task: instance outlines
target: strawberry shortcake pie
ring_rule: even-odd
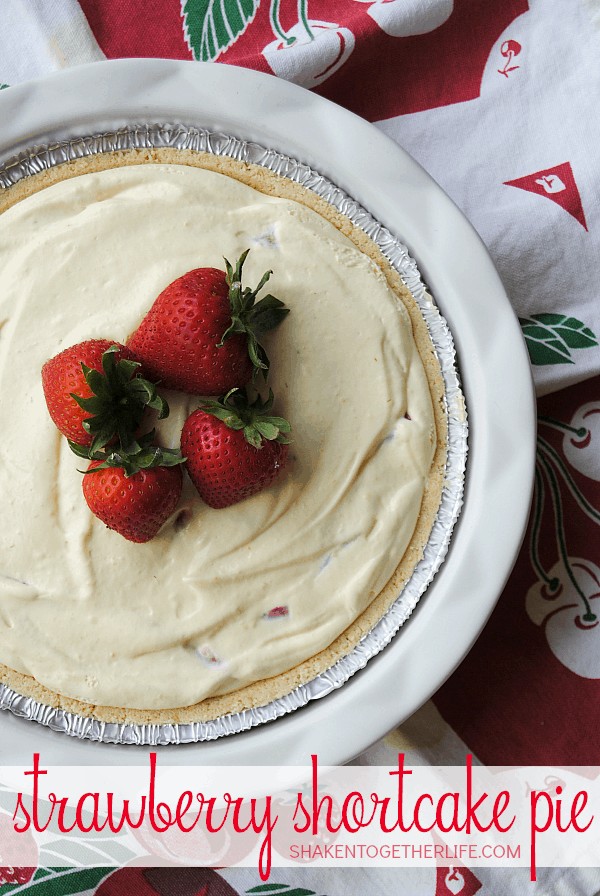
[[[418,305],[374,242],[318,195],[259,166],[201,152],[158,149],[91,155],[24,178],[0,193],[0,426],[0,658],[2,682],[39,702],[106,721],[140,723],[202,721],[266,704],[312,679],[350,652],[393,603],[423,554],[441,499],[446,447],[444,392],[438,361]]]

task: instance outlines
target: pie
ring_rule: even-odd
[[[0,193],[0,487],[0,678],[13,689],[43,703],[107,721],[137,723],[203,721],[271,702],[318,675],[353,649],[392,604],[423,554],[441,500],[446,450],[444,391],[438,361],[418,304],[372,240],[332,206],[312,192],[261,167],[206,153],[160,149],[91,155],[26,178]],[[42,363],[66,347],[93,337],[125,342],[164,287],[186,271],[201,266],[223,267],[223,257],[234,258],[250,248],[244,271],[249,284],[272,268],[269,289],[292,309],[282,324],[265,338],[276,411],[291,421],[290,467],[269,489],[227,509],[205,507],[187,477],[180,505],[156,538],[144,545],[128,542],[91,515],[81,495],[81,463],[54,427],[44,404],[40,375]],[[169,390],[170,417],[158,425],[161,444],[177,448],[183,423],[200,399]]]

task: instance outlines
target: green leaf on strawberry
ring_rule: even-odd
[[[290,311],[282,302],[270,293],[257,302],[257,295],[273,274],[271,270],[264,273],[257,287],[253,290],[248,287],[242,288],[242,268],[250,250],[246,250],[237,261],[235,269],[228,260],[224,259],[226,267],[226,282],[229,288],[229,297],[231,308],[231,323],[216,346],[221,347],[230,336],[246,334],[248,353],[254,369],[254,376],[261,370],[266,380],[269,368],[269,360],[259,340],[267,332],[277,327]]]
[[[270,415],[274,400],[273,392],[269,389],[269,397],[264,402],[259,394],[253,402],[249,401],[246,393],[237,388],[230,390],[221,400],[206,400],[201,405],[202,410],[225,423],[228,428],[235,430],[243,430],[247,442],[254,447],[260,449],[263,445],[263,440],[279,442],[281,444],[289,444],[291,440],[287,436],[291,431],[291,426],[288,421],[281,417]]]
[[[179,450],[167,449],[154,445],[155,429],[136,440],[134,438],[119,448],[100,448],[93,450],[69,441],[70,448],[77,456],[95,461],[93,471],[111,468],[122,468],[127,479],[142,470],[154,469],[158,467],[172,467],[183,463],[185,459]],[[82,471],[86,475],[92,470]]]
[[[81,366],[85,382],[92,394],[84,397],[74,393],[69,393],[78,406],[89,415],[82,423],[83,428],[92,438],[87,457],[91,457],[117,436],[122,447],[129,443],[140,425],[147,407],[156,410],[160,420],[169,415],[168,403],[158,394],[155,384],[137,374],[141,366],[140,362],[124,358],[118,358],[119,346],[113,345],[102,354],[102,372],[81,362]]]

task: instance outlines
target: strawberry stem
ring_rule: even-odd
[[[162,466],[167,467],[175,466],[182,463],[186,460],[179,450],[165,449],[152,444],[155,437],[155,429],[136,440],[130,441],[125,448],[115,449],[101,449],[93,451],[85,447],[69,441],[69,446],[74,453],[81,457],[92,460],[101,461],[101,463],[90,470],[82,471],[83,475],[111,467],[119,467],[123,469],[127,478],[143,470]]]
[[[226,281],[229,287],[229,296],[231,311],[231,322],[217,345],[221,348],[227,339],[235,335],[245,334],[247,338],[248,352],[254,368],[254,376],[261,370],[266,380],[270,363],[265,351],[259,340],[267,332],[278,326],[289,312],[284,303],[269,293],[257,302],[257,296],[272,275],[271,269],[264,273],[255,289],[242,286],[242,272],[244,263],[250,250],[246,250],[239,258],[234,269],[230,262],[225,257]]]
[[[163,419],[169,415],[168,403],[158,394],[155,384],[139,375],[140,362],[122,358],[117,360],[118,346],[113,345],[102,354],[102,372],[81,364],[85,380],[92,393],[91,397],[83,397],[71,392],[71,397],[89,416],[81,425],[93,438],[86,456],[93,459],[93,454],[103,448],[117,437],[122,448],[132,441],[142,421],[146,408],[157,410],[159,419]]]
[[[200,405],[203,411],[214,416],[226,424],[232,430],[243,430],[245,439],[249,444],[258,449],[262,448],[264,440],[288,444],[292,441],[287,437],[291,430],[291,424],[284,418],[270,414],[274,400],[273,392],[269,389],[269,398],[264,402],[259,395],[251,403],[246,392],[236,388],[231,390],[223,397],[217,400],[206,400]]]

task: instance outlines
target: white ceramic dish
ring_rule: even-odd
[[[470,417],[470,454],[465,505],[446,561],[412,618],[386,650],[338,691],[272,723],[235,736],[201,744],[161,748],[169,764],[305,764],[315,751],[325,765],[346,762],[416,710],[441,684],[469,649],[492,609],[512,566],[526,522],[534,463],[535,407],[528,360],[519,328],[492,263],[475,232],[445,194],[410,157],[368,123],[313,94],[275,78],[227,66],[152,60],[122,60],[82,67],[6,91],[0,98],[0,162],[32,146],[136,123],[182,121],[262,143],[307,163],[347,192],[408,245],[455,336]],[[17,764],[37,749],[48,764],[144,763],[147,748],[118,747],[75,740],[4,713],[0,763]]]

